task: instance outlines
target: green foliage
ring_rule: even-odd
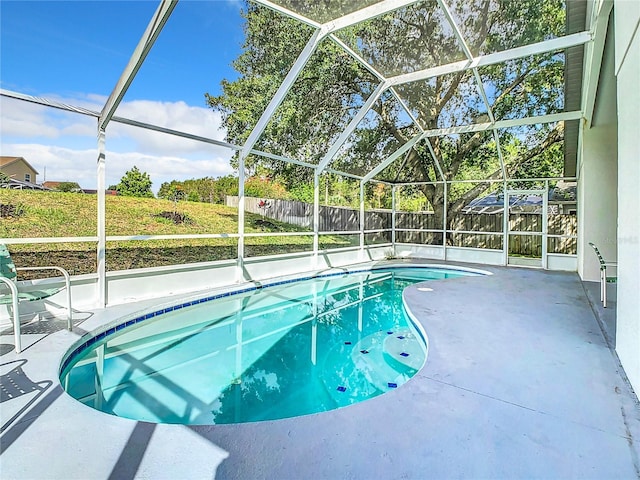
[[[9,184],[10,182],[10,177],[6,174],[4,172],[0,172],[0,188],[5,186]]]
[[[289,197],[284,186],[279,182],[263,177],[257,177],[253,176],[246,180],[245,185],[245,195],[251,197],[256,197],[276,199],[285,199]]]
[[[154,196],[151,189],[152,182],[148,173],[141,172],[135,165],[131,170],[127,171],[120,181],[116,189],[120,195],[134,197],[148,197],[150,198]]]
[[[188,201],[209,203],[224,204],[226,195],[238,195],[238,181],[237,177],[229,175],[215,179],[211,177],[207,177],[199,179],[191,179],[183,181],[172,180],[171,182],[164,182],[160,187],[158,194],[158,198],[167,199],[171,199],[171,192],[178,187],[185,193],[185,197]]]
[[[379,82],[331,40],[321,42],[267,126],[256,148],[317,164]],[[309,37],[309,30],[268,8],[249,3],[244,10],[246,36],[243,53],[232,63],[238,74],[237,80],[222,82],[223,95],[207,96],[208,105],[222,114],[228,141],[242,145]],[[385,75],[391,76],[465,58],[457,39],[448,29],[443,29],[438,2],[421,2],[338,31],[336,35]],[[562,0],[497,0],[490,2],[475,1],[452,4],[453,15],[464,30],[468,45],[474,55],[492,53],[563,35],[565,26],[565,6]],[[556,113],[563,109],[564,56],[561,52],[523,58],[481,68],[480,73],[496,118],[500,119]],[[477,90],[473,71],[466,71],[396,86],[396,90],[426,130],[486,121],[486,107],[479,95],[469,96]],[[336,168],[359,174],[367,172],[417,133],[393,95],[384,93],[347,142],[349,146],[332,164]],[[431,138],[433,150],[447,180],[500,178],[501,168],[492,131]],[[501,145],[504,150],[518,152],[510,157],[508,173],[522,177],[557,171],[562,162],[562,123],[500,132]],[[423,141],[383,172],[388,181],[441,181],[433,157]],[[268,168],[296,197],[309,199],[297,186],[312,183],[311,169],[262,158],[248,157],[247,168],[257,172],[256,162]],[[330,187],[320,197],[329,203],[354,206],[358,204],[358,188],[343,191],[340,182],[332,179]],[[488,187],[479,184],[450,199],[447,212],[453,215]],[[442,185],[424,185],[420,190],[439,215],[443,214],[444,191]],[[368,190],[368,204],[387,204],[387,199],[372,197]]]
[[[82,189],[80,187],[78,183],[74,182],[61,182],[56,189],[57,191],[62,192],[81,192]]]
[[[289,199],[302,202],[310,203],[314,203],[314,189],[313,184],[307,183],[303,183],[293,187],[289,191]]]
[[[215,184],[214,193],[215,203],[225,204],[225,197],[228,195],[238,195],[238,178],[230,175],[218,178]]]

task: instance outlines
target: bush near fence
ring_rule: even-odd
[[[448,226],[447,245],[466,247],[494,249],[503,249],[503,213],[489,214],[464,214],[460,213],[451,219]],[[432,212],[398,212],[396,214],[396,242],[401,243],[411,243],[437,245],[442,245],[443,241],[442,225]],[[313,228],[313,204],[288,200],[245,197],[245,211],[260,214],[272,219],[311,229]],[[319,213],[319,232],[358,231],[360,228],[360,214],[359,210],[346,207],[320,206]],[[366,234],[366,244],[391,242],[392,211],[375,209],[365,211],[364,230],[374,230],[381,229],[390,231]],[[510,235],[509,240],[509,254],[529,256],[540,256],[542,251],[542,236],[526,235]],[[575,214],[549,214],[547,227],[548,235],[577,236],[577,218]],[[510,213],[509,218],[509,231],[526,232],[542,232],[542,218],[539,214],[529,213]],[[577,254],[577,238],[555,237],[550,236],[548,240],[548,253],[569,254]],[[238,208],[238,196],[226,196],[226,205]],[[486,232],[481,234],[471,233],[457,233],[461,231]]]

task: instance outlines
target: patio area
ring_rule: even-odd
[[[154,300],[77,313],[74,332],[64,331],[64,323],[42,322],[38,331],[23,330],[24,351],[19,357],[7,344],[13,343],[8,330],[1,336],[2,396],[1,474],[3,479],[93,479],[316,478],[640,478],[640,404],[626,379],[610,339],[614,337],[615,301],[605,312],[599,301],[597,283],[581,282],[577,274],[509,267],[479,266],[494,275],[429,282],[430,292],[413,285],[404,292],[406,304],[428,334],[429,346],[427,364],[403,387],[367,401],[338,410],[283,420],[234,425],[200,426],[157,425],[114,417],[88,408],[65,394],[58,380],[58,369],[64,353],[82,334],[126,314],[153,306]]]

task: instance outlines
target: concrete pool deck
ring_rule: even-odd
[[[7,347],[1,350],[2,381],[0,478],[5,479],[134,479],[276,478],[287,479],[350,478],[549,478],[640,479],[640,406],[608,341],[615,302],[605,312],[597,300],[598,285],[581,282],[576,274],[525,269],[468,265],[492,272],[491,276],[458,278],[409,287],[405,292],[406,303],[429,337],[427,365],[403,387],[367,401],[334,411],[283,420],[233,425],[199,426],[158,425],[113,417],[82,405],[63,392],[57,377],[61,358],[78,336],[128,313],[153,305],[152,301],[80,313],[75,332],[44,330],[23,335],[24,351],[19,355]],[[2,335],[3,345],[12,342],[10,335]],[[35,384],[26,386],[24,375]]]

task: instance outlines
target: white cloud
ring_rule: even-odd
[[[37,181],[43,181],[45,172],[47,180],[75,181],[85,188],[96,188],[96,171],[97,149],[96,133],[97,123],[95,118],[2,97],[0,103],[2,110],[2,121],[0,125],[0,154],[25,157],[40,173]],[[117,183],[125,172],[134,166],[150,174],[155,192],[164,181],[211,176],[215,177],[232,173],[229,161],[234,151],[221,147],[112,122],[107,129],[106,141],[107,151],[107,185]],[[208,109],[190,106],[183,102],[132,101],[122,103],[115,115],[217,140],[223,140],[225,133],[220,129],[221,119],[219,114]],[[98,111],[105,99],[95,94],[72,99],[54,98],[58,101]]]
[[[3,154],[10,152],[14,155],[24,157],[39,173],[36,181],[41,182],[45,180],[60,181],[75,181],[85,188],[95,188],[96,182],[96,171],[97,149],[89,150],[77,150],[39,144],[2,144]]]
[[[51,122],[59,117],[53,109],[31,103],[0,97],[0,107],[2,110],[2,121],[0,124],[0,134],[3,139],[6,137],[42,137],[48,139],[60,138],[62,131],[70,126],[68,118],[56,125]],[[51,115],[51,121],[47,121],[47,114]],[[75,117],[81,120],[85,119],[76,115]]]
[[[122,176],[135,165],[142,171],[149,174],[153,183],[152,189],[156,192],[162,183],[176,179],[201,178],[207,176],[216,177],[232,173],[228,158],[213,156],[209,159],[192,159],[175,156],[154,156],[132,152],[108,152],[106,158],[106,185],[117,184]],[[38,183],[45,180],[58,181],[76,181],[84,188],[96,189],[97,185],[96,173],[97,157],[97,149],[80,150],[37,144],[3,144],[2,148],[12,152],[20,152],[19,156],[26,158],[39,172]]]
[[[219,113],[206,108],[190,106],[183,102],[161,102],[136,100],[131,102],[124,102],[118,109],[115,115],[129,119],[216,140],[223,141],[226,134],[224,130],[219,128],[222,122]],[[175,136],[154,132],[141,128],[113,122],[107,127],[107,135],[112,139],[128,138],[136,142],[136,147],[150,153],[183,152],[193,152],[201,148],[202,143]]]

